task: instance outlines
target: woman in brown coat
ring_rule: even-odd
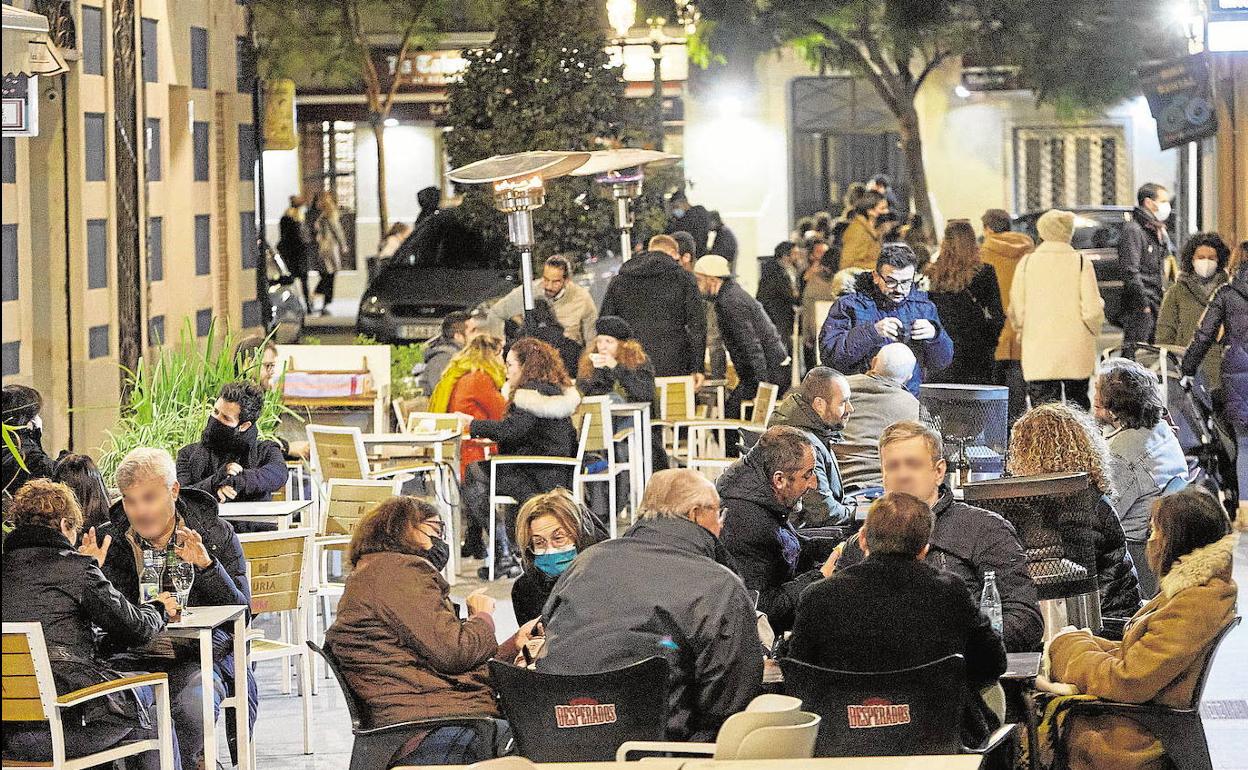
[[[532,632],[532,622],[501,646],[495,641],[494,600],[477,591],[466,598],[468,618],[461,621],[449,597],[449,587],[442,575],[450,550],[442,536],[442,522],[434,506],[412,497],[394,497],[380,504],[357,524],[347,556],[353,568],[338,606],[337,618],[326,634],[326,643],[340,662],[343,673],[355,696],[366,705],[371,727],[439,717],[478,716],[499,717],[486,663],[494,656],[510,661]],[[406,763],[477,761],[490,756],[469,757],[473,736],[460,728],[444,728],[428,732],[417,745],[405,744]],[[498,735],[509,733],[504,722]]]
[[[1084,629],[1060,634],[1050,642],[1050,679],[1073,685],[1079,692],[1114,701],[1188,707],[1201,672],[1207,664],[1212,640],[1235,617],[1237,587],[1231,576],[1233,554],[1237,540],[1218,501],[1194,488],[1162,499],[1155,507],[1147,553],[1154,572],[1161,576],[1160,593],[1137,612],[1127,626],[1121,643],[1097,638]],[[1159,770],[1169,765],[1160,742],[1136,722],[1117,716],[1072,717],[1065,735],[1071,770]]]

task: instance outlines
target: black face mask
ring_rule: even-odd
[[[449,546],[446,541],[440,538],[431,538],[432,545],[421,555],[433,564],[438,571],[444,570],[449,560],[450,551]]]
[[[202,442],[209,447],[221,450],[232,450],[238,448],[242,442],[240,434],[236,428],[224,424],[214,417],[209,416],[202,437]]]

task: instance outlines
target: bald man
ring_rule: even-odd
[[[745,708],[761,689],[763,657],[753,607],[739,576],[719,562],[720,500],[713,485],[701,475],[685,468],[655,472],[646,488],[637,522],[619,538],[595,545],[576,557],[557,583],[542,613],[547,641],[536,664],[539,671],[561,674],[586,674],[625,666],[655,655],[665,655],[671,663],[667,736],[671,740],[712,741],[725,718]]]
[[[919,402],[906,386],[915,365],[914,352],[904,343],[893,343],[883,347],[875,356],[867,373],[848,376],[848,383],[853,395],[853,416],[846,422],[841,441],[833,447],[841,474],[842,483],[846,486],[882,486],[878,440],[885,428],[900,420],[919,420]]]

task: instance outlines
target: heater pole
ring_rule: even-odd
[[[633,222],[631,210],[631,198],[621,197],[616,199],[617,207],[617,223],[620,230],[621,260],[626,261],[630,259],[632,251],[631,234],[631,229]]]
[[[507,217],[510,240],[520,251],[521,280],[522,294],[526,323],[535,305],[533,286],[532,248],[533,242],[532,212],[530,208],[508,210]]]

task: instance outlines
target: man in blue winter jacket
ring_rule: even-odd
[[[883,246],[874,271],[855,276],[855,291],[839,299],[827,315],[820,334],[822,363],[846,374],[867,372],[875,354],[885,345],[896,342],[906,343],[915,353],[916,365],[906,388],[917,395],[925,373],[933,373],[948,367],[953,357],[953,343],[941,324],[936,306],[930,301],[926,292],[914,290],[918,259],[910,247],[902,243],[890,243]]]

